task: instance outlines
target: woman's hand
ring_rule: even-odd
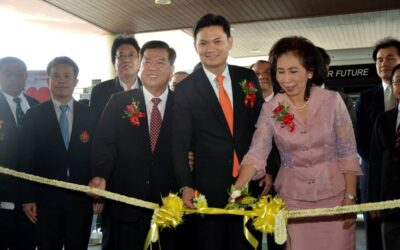
[[[350,213],[352,214],[344,214],[342,215],[343,225],[343,229],[348,229],[352,227],[355,224],[356,220],[356,214],[354,213]],[[342,204],[342,206],[352,205],[356,205],[355,204],[352,200],[345,198],[344,197]]]

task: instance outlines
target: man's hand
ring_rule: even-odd
[[[352,214],[344,214],[342,215],[343,225],[343,229],[348,229],[355,224],[356,218],[356,214],[354,213],[350,213]],[[342,206],[350,205],[354,205],[354,202],[348,199],[343,199]]]
[[[193,171],[194,167],[194,153],[190,151],[188,154],[188,159],[190,171]]]
[[[272,175],[268,174],[266,174],[259,182],[259,186],[262,187],[263,185],[263,189],[261,195],[262,196],[263,196],[268,194],[273,184],[273,180]]]
[[[102,212],[104,208],[104,201],[102,200],[95,200],[93,203],[93,211],[95,214],[99,214],[102,213]]]
[[[26,203],[22,204],[22,210],[23,210],[25,214],[32,223],[35,224],[37,223],[37,208],[36,203],[32,202],[33,203]]]
[[[185,187],[183,190],[182,197],[182,199],[184,203],[188,208],[195,209],[195,207],[192,202],[194,197],[195,197],[195,193],[194,189],[193,189],[189,187]]]
[[[106,188],[106,180],[103,178],[99,177],[95,177],[89,182],[88,186],[94,188],[100,189],[101,190],[105,190]],[[89,195],[96,198],[98,196],[92,193],[88,193],[88,195]]]

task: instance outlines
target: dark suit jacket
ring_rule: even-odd
[[[16,122],[13,115],[8,103],[4,95],[0,91],[0,120],[2,121],[2,125],[0,129],[0,166],[1,166],[13,169],[17,169],[17,161],[18,157],[17,153],[18,143],[20,133],[20,129],[17,128]],[[4,175],[0,175],[0,201],[11,201],[15,202],[17,197],[17,180],[9,176]],[[29,96],[25,95],[25,96],[31,108],[36,105],[40,103]]]
[[[374,124],[378,115],[384,112],[384,101],[383,88],[381,84],[380,85],[362,92],[360,94],[356,102],[357,131],[356,136],[358,152],[362,158],[366,161],[368,161],[369,157],[370,148],[373,129]]]
[[[116,78],[105,81],[100,83],[94,87],[93,88],[91,94],[90,106],[94,111],[98,119],[100,119],[100,117],[107,103],[112,95],[118,93],[123,92],[124,90],[120,84],[119,78],[117,76]],[[140,77],[137,77],[139,85],[140,86],[141,86],[141,82],[139,78]]]
[[[398,110],[397,107],[380,115],[376,121],[372,137],[369,167],[368,196],[368,202],[373,202],[397,199],[400,199],[400,150],[394,148],[395,140],[395,133]],[[392,213],[396,210],[388,210],[384,213]]]
[[[87,185],[90,180],[91,160],[90,153],[95,130],[95,126],[96,120],[89,107],[74,100],[73,123],[68,151],[65,148],[64,143],[52,100],[50,100],[29,110],[22,128],[21,159],[19,164],[21,169],[26,172],[53,179]],[[39,184],[26,183],[25,187],[22,191],[22,196],[24,203],[33,202],[42,202],[47,205],[52,206],[63,206],[65,197],[70,197],[72,193],[78,202],[85,203],[91,201],[86,194],[66,190]],[[67,176],[67,169],[69,169],[70,177]],[[85,133],[88,137],[84,137]]]
[[[153,202],[161,202],[161,197],[167,196],[169,192],[177,192],[176,184],[173,172],[171,150],[172,105],[174,100],[174,93],[169,91],[161,128],[157,144],[154,152],[151,151],[148,122],[148,118],[146,112],[146,107],[142,88],[140,88],[113,95],[106,107],[99,123],[93,149],[93,176],[103,177],[107,182],[107,190],[132,197]],[[107,202],[106,208],[112,216],[121,220],[128,221],[135,221],[144,213],[151,213],[151,210],[143,209],[120,203],[114,202]],[[127,105],[131,104],[133,100],[139,102],[140,110],[146,114],[144,118],[140,118],[140,126],[133,126],[127,118],[123,118],[124,114],[124,109]]]
[[[236,181],[232,178],[233,156],[235,149],[240,162],[249,148],[263,100],[256,76],[253,71],[241,67],[228,65],[232,83],[234,119],[234,132],[232,136],[219,102],[203,69],[196,70],[179,84],[176,90],[174,112],[172,145],[173,149],[174,165],[179,188],[186,186],[191,187],[206,195],[209,206],[216,207],[224,207],[227,203],[229,187]],[[244,78],[257,84],[256,105],[252,108],[244,106],[245,96],[239,84]],[[195,160],[193,179],[189,169],[187,156],[190,149],[194,150]]]

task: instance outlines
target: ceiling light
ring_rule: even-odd
[[[161,5],[167,5],[171,4],[171,0],[155,0],[155,3]]]

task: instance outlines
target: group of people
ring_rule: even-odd
[[[400,99],[400,65],[400,41],[387,39],[377,44],[373,55],[382,84],[376,88],[360,93],[355,112],[348,95],[327,89],[324,85],[330,62],[329,55],[306,38],[293,36],[280,39],[271,49],[268,61],[258,61],[249,69],[227,64],[228,55],[233,43],[230,24],[222,15],[207,14],[199,19],[193,29],[194,45],[200,60],[199,66],[171,90],[168,85],[173,75],[176,51],[163,41],[149,41],[140,48],[134,37],[117,37],[110,50],[117,77],[93,87],[89,107],[74,100],[72,94],[78,82],[79,67],[69,57],[57,57],[48,64],[47,71],[51,99],[41,105],[23,93],[27,72],[26,65],[19,58],[7,57],[0,60],[0,165],[49,178],[86,185],[152,202],[161,203],[161,198],[171,193],[179,193],[186,207],[195,208],[193,201],[196,191],[206,196],[209,207],[224,208],[228,201],[231,185],[240,190],[247,185],[255,197],[274,191],[283,199],[288,210],[329,207],[357,204],[357,179],[361,176],[361,196],[364,201],[377,201],[400,198],[398,162],[400,158],[399,108],[395,98]],[[15,179],[5,175],[0,175],[0,249],[87,249],[93,211],[103,213],[103,249],[142,249],[149,229],[153,211],[81,193]],[[218,215],[192,216],[185,217],[184,223],[175,229],[161,229],[159,243],[152,244],[152,249],[181,249],[234,250],[253,249],[243,233],[243,219],[238,216]],[[274,244],[272,238],[268,241],[269,249],[349,249],[355,250],[355,213],[341,216],[290,219],[288,223],[288,242],[283,246]],[[366,230],[379,230],[367,237],[374,245],[369,245],[369,250],[396,249],[400,246],[399,215],[393,210],[386,212],[372,212],[366,216],[373,219]],[[262,234],[253,230],[253,234],[261,242]],[[362,170],[357,153],[363,158]],[[382,234],[383,244],[375,239]]]

